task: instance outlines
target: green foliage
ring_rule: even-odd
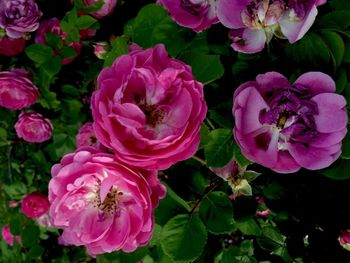
[[[167,222],[164,227],[161,234],[161,239],[160,241],[163,249],[166,255],[170,257],[174,262],[190,262],[196,259],[200,256],[203,251],[207,238],[207,233],[204,225],[199,216],[194,214],[188,215],[181,214],[174,217]]]

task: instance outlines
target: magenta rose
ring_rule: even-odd
[[[93,128],[93,123],[91,122],[87,122],[80,128],[76,137],[76,144],[77,148],[85,146],[90,146],[100,151],[105,152],[107,151],[107,148],[100,143],[97,139]]]
[[[220,21],[224,26],[232,29],[229,34],[233,42],[232,48],[237,51],[247,53],[253,53],[261,51],[264,47],[266,42],[268,43],[274,36],[288,39],[291,44],[302,38],[312,25],[317,14],[317,6],[327,2],[320,0],[307,0],[303,1],[295,0],[273,0],[269,1],[263,0],[217,0],[217,14]]]
[[[47,43],[45,36],[46,36],[46,33],[52,33],[57,35],[65,42],[67,36],[65,32],[63,32],[60,26],[60,20],[56,18],[52,18],[47,20],[42,21],[38,30],[35,37],[35,43],[39,44],[43,44],[46,45]],[[62,64],[64,65],[68,64],[73,61],[75,57],[79,55],[81,51],[82,44],[78,42],[73,42],[69,44],[69,47],[73,48],[75,50],[76,56],[69,58],[63,58],[62,60]]]
[[[49,119],[44,118],[41,114],[34,112],[22,112],[19,116],[18,120],[15,125],[15,129],[18,137],[28,142],[36,143],[40,143],[50,139],[52,134],[53,127]]]
[[[24,50],[26,42],[26,40],[22,38],[14,39],[10,38],[6,36],[2,36],[4,37],[0,37],[0,55],[5,56],[11,57],[16,55],[20,53]]]
[[[2,232],[2,237],[8,245],[13,246],[14,241],[14,237],[15,238],[11,232],[10,227],[9,225],[5,225],[2,229],[1,234]],[[21,244],[21,240],[20,236],[16,236],[16,241]]]
[[[99,10],[89,13],[93,16],[98,19],[100,19],[113,13],[115,6],[116,8],[117,0],[102,0],[103,1],[103,5],[102,6]],[[91,6],[96,4],[99,0],[83,0],[84,5],[87,7]]]
[[[197,32],[203,31],[208,28],[213,24],[218,23],[218,20],[216,12],[216,0],[158,0],[157,2],[165,7],[173,19],[180,25],[185,27],[190,28]]]
[[[29,73],[23,70],[16,69],[12,69],[12,71],[8,71],[0,72],[0,106],[4,107],[11,110],[19,110],[32,105],[36,102],[40,95],[37,87],[33,85],[32,81],[28,77]]]
[[[21,204],[21,210],[23,214],[30,218],[37,218],[45,214],[49,210],[50,204],[48,200],[47,196],[42,193],[38,192],[33,192],[23,197]]]
[[[242,153],[249,159],[273,170],[280,173],[297,172],[301,167],[312,170],[325,168],[332,164],[341,154],[342,140],[345,136],[347,131],[347,121],[346,102],[344,97],[335,93],[335,84],[331,77],[321,72],[311,72],[303,74],[291,85],[284,76],[276,72],[257,75],[256,81],[251,81],[243,84],[234,92],[234,99],[233,114],[235,118],[234,136],[241,149]]]
[[[190,67],[178,60],[169,58],[163,45],[161,44],[143,51],[136,50],[120,57],[113,63],[112,67],[103,69],[98,78],[98,89],[93,93],[91,106],[94,122],[94,129],[97,137],[101,143],[114,150],[117,159],[135,166],[151,169],[165,169],[177,162],[189,158],[196,152],[200,138],[199,133],[202,121],[205,117],[207,109],[203,94],[203,85],[194,79]]]
[[[63,157],[60,164],[52,166],[52,178],[49,184],[49,198],[51,205],[49,213],[52,225],[64,230],[59,240],[62,245],[82,245],[86,247],[89,254],[93,256],[118,250],[129,252],[134,251],[137,247],[146,245],[151,238],[154,225],[153,209],[158,205],[159,200],[165,196],[166,189],[158,180],[156,171],[145,171],[126,166],[118,162],[112,154],[99,153],[92,147],[79,148],[75,153],[68,154]]]
[[[8,36],[12,38],[20,38],[27,33],[32,32],[38,29],[39,25],[39,21],[41,16],[41,13],[35,1],[36,0],[0,0],[0,28],[4,28]]]

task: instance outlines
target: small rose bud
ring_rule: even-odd
[[[345,230],[347,231],[342,231],[338,239],[339,242],[342,247],[347,250],[350,251],[350,230]]]
[[[102,60],[105,59],[109,45],[107,42],[99,42],[92,46],[94,46],[94,54],[95,54],[97,58],[102,59]]]
[[[49,210],[50,204],[48,200],[48,197],[42,193],[38,192],[34,192],[25,196],[22,200],[21,209],[23,214],[30,218],[38,218],[45,214]]]

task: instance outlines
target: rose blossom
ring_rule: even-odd
[[[102,145],[97,139],[95,133],[93,129],[93,123],[91,122],[87,122],[80,128],[78,133],[76,137],[76,145],[77,147],[90,146],[100,151],[104,152],[108,149]]]
[[[23,70],[17,69],[12,69],[9,73],[9,71],[0,72],[0,106],[4,107],[11,110],[19,110],[30,106],[36,102],[40,95],[37,87],[33,85],[31,81],[28,77],[28,72]]]
[[[116,59],[112,67],[103,69],[98,78],[98,88],[92,96],[92,112],[94,120],[94,129],[97,137],[101,143],[114,150],[117,158],[126,163],[149,169],[166,169],[178,161],[187,159],[196,152],[199,142],[200,136],[199,132],[201,124],[206,115],[207,107],[203,95],[203,85],[194,79],[190,67],[178,60],[169,58],[163,45],[159,44],[152,48],[142,51],[133,51]]]
[[[9,225],[5,225],[2,229],[2,237],[8,245],[13,246],[14,241],[14,237],[11,232],[10,227]],[[21,243],[21,239],[20,236],[17,235],[16,238],[17,242],[20,243]]]
[[[24,50],[26,42],[26,40],[22,38],[14,39],[10,38],[6,36],[2,36],[4,37],[0,37],[0,55],[5,56],[11,57],[16,55],[20,53]]]
[[[257,75],[256,81],[251,81],[243,84],[234,92],[234,99],[233,114],[235,118],[234,136],[240,147],[242,152],[248,159],[281,173],[288,173],[297,171],[302,167],[312,170],[326,168],[340,156],[341,152],[342,141],[347,131],[347,123],[346,102],[343,96],[335,94],[335,84],[331,77],[321,72],[311,72],[303,74],[291,85],[283,75],[276,72]]]
[[[38,192],[34,192],[27,195],[22,199],[21,206],[22,213],[26,215],[27,217],[32,218],[37,218],[43,215],[49,210],[50,204],[48,200],[47,196],[42,193]]]
[[[102,6],[99,10],[91,12],[90,14],[95,17],[95,18],[100,19],[113,13],[115,7],[117,3],[117,0],[101,0],[103,1],[103,5]],[[84,5],[87,7],[91,6],[96,4],[99,0],[83,0]]]
[[[79,148],[75,153],[68,154],[63,157],[60,164],[52,166],[52,178],[49,184],[49,198],[51,205],[49,213],[52,225],[64,229],[59,241],[62,245],[84,245],[91,256],[98,254],[120,250],[127,252],[134,251],[137,247],[146,245],[151,238],[154,225],[153,209],[158,205],[158,201],[165,196],[166,189],[158,180],[156,171],[145,171],[126,166],[118,162],[112,154],[100,153],[92,147]]]
[[[35,43],[39,44],[43,44],[46,45],[47,43],[45,36],[46,36],[46,33],[50,32],[57,35],[65,42],[66,38],[66,33],[62,31],[61,27],[60,26],[60,20],[56,18],[52,18],[47,20],[42,21],[38,30],[35,37]],[[69,63],[73,61],[75,57],[79,55],[80,54],[82,45],[78,42],[73,42],[69,44],[69,48],[70,47],[74,49],[76,54],[74,57],[67,58],[63,58],[62,60],[62,64],[64,65]]]
[[[172,17],[179,25],[190,28],[197,32],[203,31],[208,28],[213,24],[218,23],[218,19],[216,13],[216,0],[158,0],[157,3],[159,3],[165,7]]]
[[[28,142],[36,143],[40,143],[50,139],[52,135],[53,128],[51,122],[40,114],[35,112],[22,112],[19,116],[18,120],[15,125],[15,129],[18,137],[23,139]]]
[[[217,14],[220,21],[224,26],[232,29],[229,34],[233,42],[232,48],[237,51],[247,53],[253,53],[261,51],[268,42],[275,36],[288,39],[291,44],[302,38],[312,25],[317,14],[317,6],[322,4],[326,1],[314,0],[307,0],[303,1],[297,0],[218,0],[217,7]]]
[[[21,38],[26,33],[35,31],[39,26],[39,22],[41,13],[37,5],[34,0],[0,0],[0,28],[4,28],[8,36],[12,38]]]
[[[339,242],[341,246],[345,249],[350,251],[350,231],[348,230],[344,231],[342,231],[338,239]]]

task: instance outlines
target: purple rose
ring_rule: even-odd
[[[205,29],[209,28],[213,23],[218,23],[218,19],[216,13],[216,0],[158,0],[158,4],[159,3],[165,7],[172,17],[179,25],[190,28],[197,32],[203,31]]]
[[[346,102],[343,96],[335,94],[335,84],[331,77],[321,72],[311,72],[303,74],[291,85],[284,76],[276,72],[257,75],[256,81],[250,81],[243,84],[234,92],[234,99],[233,114],[235,118],[234,136],[241,149],[242,153],[250,160],[281,173],[297,172],[301,167],[313,170],[326,168],[340,156],[341,152],[342,140],[345,136],[347,131],[347,121]]]
[[[7,35],[12,38],[20,38],[28,32],[32,32],[38,29],[39,25],[39,21],[41,16],[41,13],[37,5],[34,0],[0,0],[0,27],[5,29]]]
[[[44,118],[41,114],[33,112],[22,112],[19,116],[18,120],[15,125],[15,129],[18,137],[23,139],[28,142],[36,143],[40,143],[50,139],[52,135],[53,128],[51,123],[49,119]]]
[[[14,39],[10,38],[6,36],[2,36],[4,37],[0,37],[0,55],[11,57],[16,55],[20,53],[24,50],[25,46],[26,40],[22,38]]]
[[[340,245],[345,249],[350,251],[350,230],[344,230],[346,231],[342,231],[338,239]]]
[[[40,95],[37,87],[33,85],[32,81],[28,78],[29,73],[23,70],[17,69],[13,69],[10,71],[0,72],[0,106],[4,107],[11,110],[19,110],[30,106],[36,102]]]
[[[327,2],[323,0],[304,0],[306,1],[293,0],[217,0],[217,14],[220,21],[223,25],[232,29],[228,35],[233,40],[232,48],[237,51],[247,53],[253,53],[261,51],[264,47],[266,42],[268,43],[274,36],[288,39],[291,44],[302,38],[312,25],[317,14],[317,6]]]

